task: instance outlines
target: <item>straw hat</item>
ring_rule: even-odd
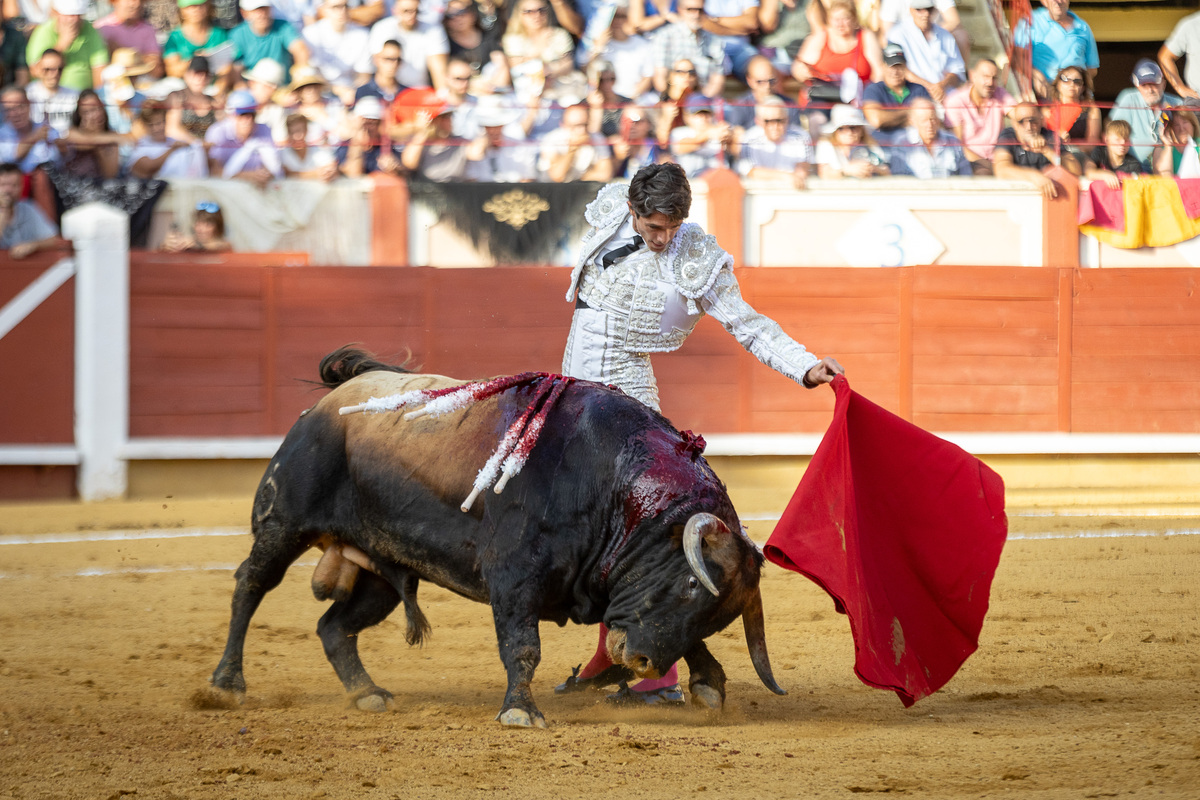
[[[153,64],[149,63],[142,53],[133,48],[124,47],[113,50],[109,64],[103,69],[103,77],[107,80],[114,80],[120,78],[130,78],[146,74],[153,70]]]
[[[310,66],[304,66],[293,69],[292,74],[292,81],[285,87],[280,90],[278,94],[285,97],[305,86],[318,85],[328,89],[329,84],[318,69]],[[278,96],[275,102],[279,102]]]

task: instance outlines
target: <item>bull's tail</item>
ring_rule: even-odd
[[[345,345],[330,353],[321,360],[319,367],[319,374],[322,384],[326,387],[332,389],[361,374],[372,371],[385,371],[401,373],[412,372],[404,366],[389,364],[378,360],[372,353],[354,345]],[[404,363],[409,363],[407,357]]]

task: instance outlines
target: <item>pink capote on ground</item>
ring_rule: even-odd
[[[789,504],[763,550],[769,561],[812,578],[832,596],[838,611],[848,614],[856,650],[855,672],[866,684],[895,691],[906,707],[942,687],[975,649],[989,601],[990,587],[1007,534],[1003,480],[975,457],[885,410],[852,391],[843,375],[832,382],[836,397],[834,418]]]

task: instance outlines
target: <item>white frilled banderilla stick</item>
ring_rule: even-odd
[[[380,398],[371,397],[364,403],[339,408],[340,415],[392,412],[410,406],[423,406],[405,413],[405,419],[448,414],[517,386],[532,385],[536,387],[534,397],[526,408],[510,425],[492,455],[478,473],[471,492],[460,507],[463,512],[468,512],[479,495],[494,483],[494,492],[500,495],[510,479],[521,471],[543,428],[548,414],[574,379],[556,374],[529,372],[461,386],[432,390],[417,390]]]

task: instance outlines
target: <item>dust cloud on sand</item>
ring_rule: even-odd
[[[709,641],[730,676],[728,707],[718,718],[689,710],[618,710],[604,705],[599,694],[554,695],[552,688],[593,651],[594,629],[542,625],[543,658],[533,688],[550,730],[506,730],[493,721],[504,694],[504,677],[488,608],[425,585],[420,592],[434,635],[423,649],[405,646],[402,614],[359,637],[364,662],[378,683],[396,694],[395,710],[375,715],[350,710],[314,631],[324,607],[310,595],[311,552],[262,603],[246,640],[246,702],[231,708],[205,702],[203,690],[223,648],[235,567],[249,551],[249,535],[115,539],[0,545],[0,798],[267,798],[553,798],[839,798],[878,793],[934,798],[1199,797],[1200,788],[1200,535],[1165,535],[1160,529],[1142,536],[1010,540],[998,571],[980,649],[944,690],[906,710],[893,694],[868,688],[855,679],[849,626],[815,584],[768,566],[763,583],[768,643],[777,679],[790,693],[776,698],[756,680],[738,624]],[[1045,529],[1067,538],[1078,523],[1056,520]]]

